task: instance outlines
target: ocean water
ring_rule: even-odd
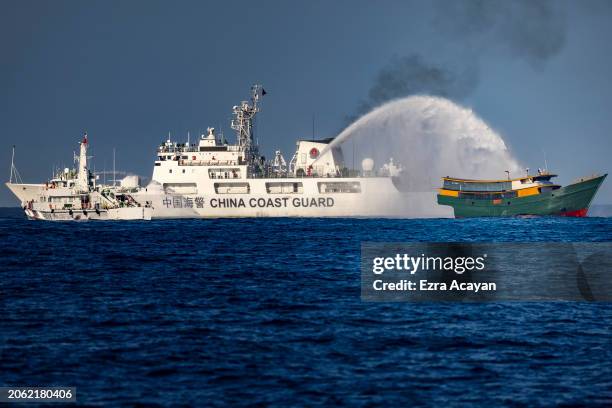
[[[448,406],[612,406],[612,303],[569,302],[458,304],[365,303],[360,300],[360,242],[365,241],[612,241],[612,218],[537,218],[442,220],[273,219],[170,220],[145,222],[105,222],[51,223],[27,221],[17,211],[0,212],[0,386],[76,386],[78,403],[86,405],[195,406],[373,406],[443,405]]]

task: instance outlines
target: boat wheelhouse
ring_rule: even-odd
[[[541,173],[537,175],[505,180],[482,180],[460,179],[448,177],[443,177],[443,186],[439,191],[441,195],[446,195],[456,197],[476,199],[497,199],[523,197],[544,193],[560,188],[561,186],[552,182],[551,179],[558,175],[547,173]]]

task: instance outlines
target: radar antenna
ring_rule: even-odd
[[[254,138],[254,122],[255,116],[259,111],[258,101],[266,93],[262,86],[256,84],[251,87],[251,101],[243,101],[238,105],[233,107],[233,112],[234,118],[231,122],[231,128],[236,131],[237,138],[237,142],[241,151],[244,152],[244,159],[248,164],[252,171],[257,169],[260,161],[258,147],[257,143]]]

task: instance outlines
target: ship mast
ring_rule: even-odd
[[[15,148],[14,144],[12,150],[11,163],[10,174],[9,183],[12,183],[14,166],[14,158],[15,152]]]
[[[89,192],[88,172],[87,163],[87,152],[88,142],[87,133],[85,133],[82,141],[80,144],[79,167],[78,166],[77,181],[76,186],[79,192]]]
[[[265,93],[261,85],[253,85],[251,88],[251,101],[242,101],[240,105],[233,107],[233,112],[234,118],[231,122],[231,128],[236,131],[238,145],[240,149],[244,154],[244,160],[248,165],[251,172],[256,172],[259,167],[260,162],[258,146],[254,138],[254,120],[255,116],[259,110],[258,101]]]

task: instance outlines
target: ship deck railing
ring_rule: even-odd
[[[595,179],[602,176],[602,174],[598,173],[592,173],[592,174],[574,179],[570,184],[575,184],[590,180]]]
[[[188,147],[184,146],[178,147],[170,147],[162,146],[164,147],[158,147],[157,153],[187,153],[200,152],[200,145],[192,145]],[[220,147],[226,147],[228,151],[233,152],[240,151],[242,147],[238,145],[220,145]]]
[[[234,166],[243,165],[246,163],[240,163],[234,160],[227,160],[223,161],[219,160],[202,160],[198,161],[190,160],[179,160],[178,163],[179,166]]]
[[[355,171],[355,172],[342,173],[334,174],[324,174],[298,175],[291,173],[282,174],[276,173],[253,174],[248,176],[248,179],[302,179],[321,178],[338,179],[374,177],[386,177],[386,175],[373,173],[371,174],[365,175],[360,172]]]

